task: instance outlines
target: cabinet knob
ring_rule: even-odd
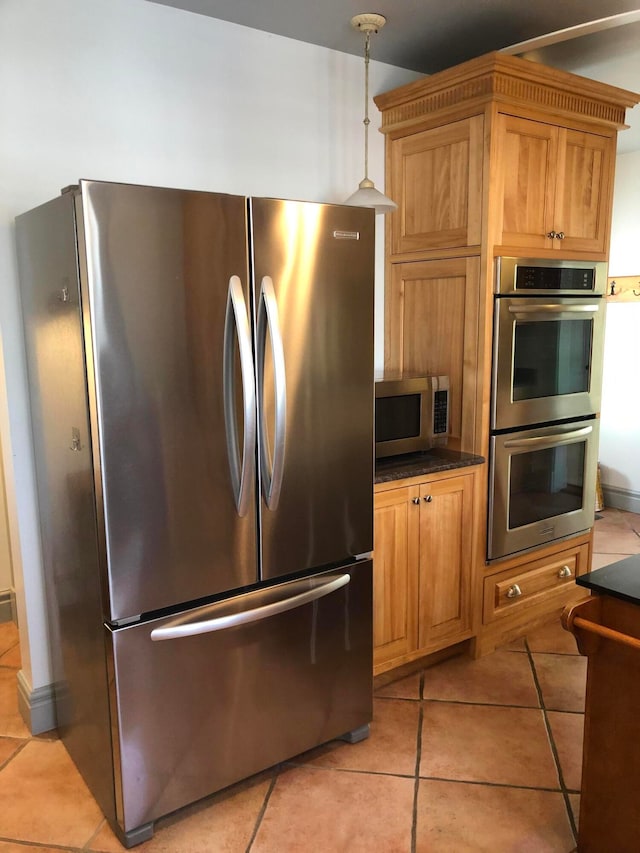
[[[566,237],[565,236],[564,232],[560,231],[555,234],[556,239],[562,240]]]
[[[432,502],[433,498],[432,495],[428,495],[423,497],[424,501],[428,503]]]
[[[420,503],[420,499],[419,497],[416,497],[412,498],[412,503],[416,505],[417,505]]]
[[[551,231],[547,233],[547,237],[551,239],[554,239],[557,235],[556,231],[555,230],[551,230]]]
[[[508,588],[505,596],[509,599],[513,599],[518,597],[522,595],[522,591],[518,584],[515,584]]]
[[[562,579],[563,578],[571,577],[572,573],[571,569],[568,565],[564,565],[558,572],[558,578]]]

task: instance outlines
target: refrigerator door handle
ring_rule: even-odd
[[[151,641],[161,641],[215,632],[259,621],[292,610],[319,599],[349,584],[351,576],[346,573],[341,575],[333,577],[329,581],[309,590],[254,608],[241,612],[193,622],[189,621],[189,617],[182,617],[162,627],[154,628],[150,634]]]
[[[227,448],[230,472],[237,512],[240,517],[247,515],[250,505],[254,460],[254,452],[256,433],[256,412],[255,389],[250,327],[244,294],[240,278],[235,275],[230,278],[229,283],[225,318],[223,352],[223,390]],[[235,364],[234,329],[237,336],[241,370],[244,432],[241,460],[239,448],[235,404]]]
[[[273,511],[277,508],[280,496],[284,469],[286,426],[286,379],[284,350],[279,321],[277,303],[273,281],[269,276],[264,276],[261,282],[257,324],[257,344],[259,364],[257,373],[258,381],[258,396],[260,415],[260,450],[263,496],[268,509]],[[268,441],[264,408],[264,383],[265,355],[267,328],[270,336],[273,364],[275,407],[275,433],[272,465],[270,470],[271,455]]]

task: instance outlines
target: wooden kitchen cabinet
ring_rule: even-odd
[[[452,644],[465,637],[471,626],[471,611],[470,607],[471,589],[473,500],[474,474],[466,474],[427,482],[420,487],[420,518],[418,620],[418,645],[420,649],[440,647],[445,643]]]
[[[615,152],[615,132],[594,133],[574,130],[547,122],[500,114],[496,122],[497,150],[496,162],[497,196],[495,201],[499,254],[508,254],[511,247],[532,251],[579,252],[597,256],[605,255],[608,245],[613,171]]]
[[[426,250],[446,247],[479,246],[481,238],[481,205],[483,141],[483,117],[475,116],[451,124],[408,135],[397,140],[390,148],[391,184],[394,188],[399,207],[392,219],[390,250],[391,256],[422,253]]]
[[[399,208],[390,215],[387,233],[387,256],[390,263],[417,258],[455,257],[465,252],[482,256],[488,261],[496,255],[528,256],[533,251],[542,256],[587,256],[594,261],[607,258],[617,131],[625,126],[625,110],[639,101],[636,94],[530,61],[497,53],[490,53],[375,97],[382,114],[382,131],[386,136],[387,166],[386,193],[396,201]]]
[[[480,271],[478,257],[435,261],[411,262],[393,265],[386,293],[386,330],[389,341],[387,367],[417,375],[448,375],[450,380],[449,448],[467,451],[475,446],[475,407]]]
[[[421,373],[447,373],[451,380],[451,447],[489,458],[494,304],[495,258],[500,256],[608,260],[616,136],[625,126],[625,112],[640,100],[640,95],[517,57],[493,52],[379,95],[374,99],[381,112],[386,149],[386,192],[399,206],[386,220],[385,367]],[[554,577],[556,556],[562,551],[576,571],[586,571],[591,553],[590,532],[529,554],[522,554],[486,566],[486,542],[488,499],[487,479],[484,475],[473,523],[473,610],[477,653],[485,652],[554,616],[570,594],[571,584]],[[503,597],[518,578],[526,580],[524,598],[516,602]],[[418,646],[426,641],[423,612],[418,629]],[[512,577],[517,578],[505,587],[499,585]]]
[[[559,615],[564,607],[572,601],[584,598],[585,590],[574,582],[577,577],[589,571],[592,553],[592,534],[587,532],[567,540],[553,543],[543,548],[494,563],[485,569],[482,587],[482,625],[476,644],[476,655],[482,655],[493,651],[498,647]]]
[[[389,483],[376,486],[375,498],[374,573],[374,673],[377,674],[469,638],[471,634],[472,613],[471,609],[475,468],[465,468],[406,481],[406,485]]]
[[[389,662],[407,658],[417,647],[417,618],[418,572],[420,499],[418,486],[394,488],[374,495],[374,668],[382,667]]]

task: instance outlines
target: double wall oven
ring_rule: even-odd
[[[497,258],[496,265],[492,399],[491,418],[488,559],[499,559],[588,529],[593,524],[598,445],[604,335],[606,263],[598,262]]]

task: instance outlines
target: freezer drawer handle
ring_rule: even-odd
[[[572,442],[580,438],[588,436],[593,430],[593,426],[589,426],[565,432],[559,432],[551,435],[508,440],[504,442],[504,448],[528,448],[532,449],[537,447],[558,446]]]
[[[262,488],[265,502],[269,510],[273,511],[277,508],[281,491],[284,467],[286,427],[286,379],[284,351],[278,316],[278,307],[272,277],[264,276],[261,282],[257,324],[257,346],[259,365],[257,373],[259,406],[261,414],[260,432]],[[273,364],[275,407],[275,424],[274,445],[271,470],[269,470],[271,459],[265,417],[264,386],[265,355],[267,328],[270,336]]]
[[[310,590],[255,608],[242,612],[196,622],[187,621],[189,617],[182,617],[164,626],[153,629],[150,635],[152,641],[159,641],[191,636],[219,631],[252,623],[292,610],[319,599],[347,585],[351,579],[350,574],[346,573],[333,578],[329,581]]]
[[[256,430],[255,389],[250,329],[242,285],[238,275],[230,277],[225,319],[223,354],[223,387],[227,448],[231,479],[237,511],[241,518],[249,512],[254,466],[254,453]],[[237,335],[242,381],[243,412],[244,434],[242,452],[242,461],[240,461],[235,406],[235,367],[234,328]]]

